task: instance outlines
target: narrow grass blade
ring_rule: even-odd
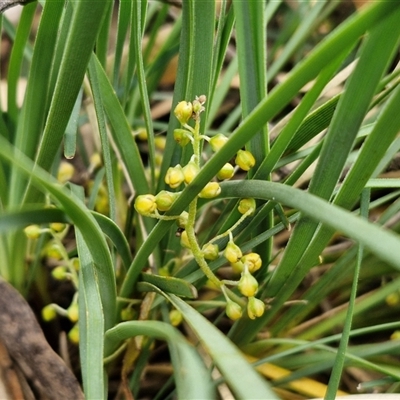
[[[58,75],[54,93],[51,104],[43,136],[37,157],[37,163],[46,170],[50,168],[58,149],[78,94],[81,87],[84,75],[105,13],[109,6],[110,0],[103,0],[94,2],[79,1],[74,4],[72,20]],[[91,18],[87,18],[89,14]]]
[[[141,278],[144,283],[149,283],[155,286],[161,290],[168,293],[174,294],[180,297],[184,297],[192,299],[197,298],[197,292],[196,288],[185,280],[173,277],[167,276],[168,277],[163,276],[145,273],[141,273]],[[148,285],[143,286],[144,291],[150,291],[146,287],[150,286]]]
[[[55,222],[63,222],[67,223],[70,222],[63,211],[59,209],[51,208],[36,207],[31,210],[27,209],[15,211],[2,212],[0,216],[0,234],[9,232],[16,229],[20,229],[32,224],[43,224]]]
[[[379,82],[391,59],[398,42],[398,35],[393,35],[393,29],[399,29],[398,20],[400,13],[398,12],[392,15],[383,23],[371,31],[362,49],[359,61],[354,72],[347,83],[344,94],[341,96],[326,137],[324,141],[319,160],[311,181],[309,191],[325,199],[329,199],[340,176],[352,147],[356,136]],[[319,224],[314,221],[310,222],[308,218],[300,220],[296,226],[283,256],[268,285],[268,290],[271,296],[275,296],[285,283],[292,272],[296,267],[310,242]],[[371,60],[371,56],[376,50],[377,45],[381,51],[380,56]],[[378,46],[383,40],[387,46]],[[352,107],[352,113],[347,112]]]
[[[363,245],[359,244],[357,258],[356,267],[354,271],[353,282],[350,295],[345,322],[339,346],[331,376],[329,382],[327,391],[325,395],[325,400],[334,400],[339,386],[345,361],[345,354],[347,350],[348,342],[350,334],[357,292],[358,283],[363,254]],[[370,189],[364,189],[361,195],[361,217],[368,219],[368,209],[370,198]]]
[[[49,174],[38,167],[34,168],[33,162],[16,149],[11,147],[4,139],[0,137],[0,157],[25,173],[40,190],[48,191],[59,204],[61,204],[65,212],[80,231],[88,247],[93,258],[100,290],[105,317],[105,326],[108,328],[113,325],[116,317],[116,288],[114,271],[109,250],[103,233],[94,218],[84,204],[66,188],[61,186],[59,182]]]
[[[215,394],[214,389],[208,372],[196,351],[185,339],[181,333],[170,325],[159,321],[132,321],[119,324],[106,332],[106,355],[109,354],[107,350],[111,350],[127,339],[141,335],[168,341],[172,363],[174,367],[174,375],[179,399],[215,399]]]
[[[76,236],[79,259],[80,263],[79,286],[79,328],[80,356],[85,397],[95,399],[106,399],[106,393],[107,383],[105,380],[105,373],[103,365],[104,339],[104,334],[105,324],[99,284],[95,271],[95,263],[91,254],[79,230],[76,230]]]
[[[127,169],[132,189],[136,190],[138,194],[142,194],[149,193],[149,186],[144,172],[144,168],[139,151],[132,135],[130,127],[125,114],[112,86],[104,70],[97,59],[93,56],[99,84],[100,94],[105,112],[112,129],[113,138],[126,168]]]
[[[328,202],[309,193],[281,184],[271,182],[252,180],[253,181],[235,182],[225,182],[221,184],[223,197],[252,197],[267,200],[273,200],[298,209],[312,219],[325,224],[343,233],[365,245],[371,251],[379,257],[392,265],[395,269],[400,269],[400,237],[389,231],[383,228],[367,222],[349,212],[329,203]]]
[[[237,398],[250,399],[278,399],[278,397],[272,390],[264,379],[251,367],[243,356],[233,343],[209,321],[177,296],[163,294],[180,312],[199,338],[203,346],[208,352],[227,383]]]
[[[89,62],[88,70],[89,79],[93,96],[93,100],[96,114],[101,143],[102,154],[104,162],[106,182],[107,182],[107,191],[110,213],[110,217],[114,222],[116,219],[116,205],[114,185],[112,165],[111,158],[109,141],[106,129],[106,116],[103,107],[102,100],[96,66],[95,64],[93,56]]]
[[[24,57],[24,50],[31,30],[31,26],[36,9],[36,3],[30,3],[23,8],[20,21],[18,26],[14,43],[10,57],[7,79],[8,90],[7,95],[7,109],[9,117],[15,126],[17,125],[18,116],[17,93],[17,87],[20,76],[21,68]]]

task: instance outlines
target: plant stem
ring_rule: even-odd
[[[223,284],[212,271],[209,267],[204,257],[197,241],[194,228],[196,219],[197,209],[197,197],[193,199],[189,206],[189,213],[188,220],[186,228],[188,238],[192,253],[197,263],[203,272],[207,277],[216,287],[220,288]],[[195,120],[195,125],[193,133],[193,143],[194,161],[199,168],[200,166],[200,146],[201,136],[199,132],[200,128],[200,119],[198,116]]]

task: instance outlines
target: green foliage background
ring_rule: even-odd
[[[149,361],[156,338],[167,342],[174,373],[153,398],[218,398],[218,385],[225,382],[236,398],[290,398],[291,391],[310,397],[335,398],[338,388],[349,391],[341,378],[350,366],[377,373],[364,386],[385,392],[399,393],[398,341],[390,338],[399,326],[398,317],[399,301],[386,302],[399,296],[400,242],[398,222],[400,180],[382,175],[399,150],[400,100],[398,57],[400,2],[376,1],[340,21],[334,10],[344,6],[336,1],[295,1],[292,9],[283,1],[239,1],[225,2],[184,0],[179,8],[166,2],[128,1],[59,1],[32,2],[25,6],[16,30],[4,16],[1,24],[13,41],[7,72],[7,103],[1,104],[0,129],[0,274],[27,297],[34,286],[42,287],[47,273],[41,253],[49,237],[45,235],[34,245],[34,261],[27,265],[25,248],[32,248],[21,228],[33,223],[66,222],[73,226],[71,255],[79,255],[79,342],[83,387],[87,399],[107,398],[109,375],[121,366],[120,346],[133,361],[134,369],[128,384],[135,398],[141,398],[141,375]],[[213,157],[205,146],[207,161],[194,181],[185,188],[168,215],[178,215],[241,147],[253,151],[257,164],[248,176],[220,184],[223,191],[215,202],[202,204],[199,237],[205,242],[237,221],[236,200],[247,196],[258,199],[257,213],[234,233],[243,251],[258,250],[265,264],[257,276],[260,286],[259,296],[269,305],[263,317],[253,321],[246,317],[234,323],[226,322],[222,295],[195,297],[197,291],[213,293],[193,260],[184,261],[173,221],[157,221],[137,216],[131,198],[164,189],[164,176],[169,166],[187,163],[192,154],[175,143],[172,131],[180,126],[173,114],[161,121],[152,117],[152,106],[168,98],[172,111],[179,100],[189,101],[202,94],[208,96],[201,129],[210,136],[220,131],[230,137],[226,145]],[[81,181],[62,185],[55,177],[62,159],[77,156],[88,171],[90,150],[82,139],[82,126],[89,121],[91,141],[102,155],[102,167],[93,172],[93,187],[90,196]],[[179,59],[174,86],[161,91],[161,79],[168,62],[179,53]],[[266,371],[263,378],[243,354],[257,356],[256,364],[285,369],[288,375],[274,378]],[[170,308],[179,310],[192,333],[171,326],[169,315]],[[240,81],[235,107],[224,113],[219,111],[233,94],[230,84],[236,74]],[[101,195],[101,184],[106,188],[108,208],[106,216],[94,211],[95,198]],[[285,246],[274,246],[274,240],[291,222],[294,227]],[[351,239],[336,254],[326,251],[339,234]],[[121,312],[131,298],[136,317],[122,323]],[[27,87],[21,108],[16,101],[20,78],[27,77]],[[156,46],[158,32],[167,22],[173,26],[162,45]],[[161,134],[167,137],[160,166],[157,160],[157,138]],[[131,133],[144,128],[148,132],[145,146]],[[143,336],[147,339],[133,351],[126,340]],[[300,389],[292,384],[305,376],[315,379]],[[330,303],[334,311],[324,315],[319,303]],[[215,272],[225,264],[222,258],[209,264]],[[328,90],[334,79],[339,80],[334,94]],[[158,275],[165,268],[175,279]],[[220,373],[218,380],[211,373],[214,365]],[[320,392],[317,380],[328,385]],[[368,222],[368,215],[374,211],[374,222]],[[143,273],[150,266],[152,276]],[[306,173],[312,165],[311,179]],[[217,209],[212,219],[206,216]]]

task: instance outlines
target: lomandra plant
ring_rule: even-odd
[[[339,21],[340,2],[262,2],[186,0],[180,3],[133,1],[43,1],[26,3],[16,30],[3,16],[2,27],[13,41],[7,71],[7,103],[1,104],[0,134],[0,234],[1,276],[29,300],[35,294],[44,326],[59,315],[68,327],[69,340],[79,345],[81,381],[86,399],[99,399],[113,396],[131,398],[224,398],[275,399],[324,397],[328,399],[358,390],[398,393],[398,323],[400,257],[398,179],[385,173],[399,149],[400,101],[398,58],[400,3],[377,0]],[[69,282],[71,297],[63,305],[45,282]],[[179,54],[171,92],[165,85],[165,70]],[[25,76],[28,81],[22,105],[17,102],[17,88]],[[156,118],[157,108],[168,105],[167,118]],[[168,362],[167,376],[161,376],[161,361]],[[240,81],[238,91],[230,85],[236,76]],[[0,339],[7,335],[7,327],[0,327]],[[10,355],[21,355],[8,345]],[[229,98],[239,98],[232,107]]]

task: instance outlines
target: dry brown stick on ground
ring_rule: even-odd
[[[0,0],[0,14],[9,8],[10,8],[17,5],[23,5],[31,2],[36,0]]]
[[[0,339],[6,347],[10,355],[17,364],[34,387],[36,392],[40,393],[40,398],[47,399],[79,400],[84,398],[81,388],[76,378],[57,354],[52,349],[46,340],[42,331],[31,309],[23,297],[7,282],[0,278]]]

